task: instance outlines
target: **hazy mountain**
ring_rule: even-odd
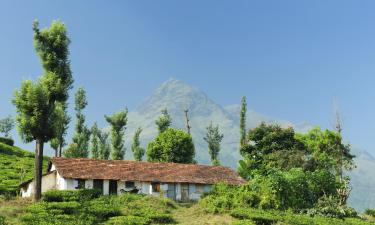
[[[224,136],[222,143],[222,149],[220,153],[220,159],[223,165],[229,166],[235,169],[238,160],[240,157],[238,150],[239,134],[239,115],[240,105],[221,106],[212,101],[204,92],[179,80],[171,79],[164,83],[134,111],[129,112],[128,127],[126,136],[127,144],[127,158],[133,158],[130,149],[131,139],[136,128],[141,126],[143,129],[141,136],[143,147],[157,135],[157,129],[154,121],[160,116],[160,112],[163,108],[167,108],[172,118],[172,127],[185,129],[185,121],[184,110],[188,108],[192,134],[194,140],[196,151],[196,158],[199,163],[209,164],[209,156],[206,143],[203,139],[207,127],[211,121],[215,124],[219,124],[220,129]],[[353,183],[353,187],[352,196],[350,200],[351,205],[360,210],[369,207],[375,207],[375,193],[371,191],[375,185],[374,173],[375,169],[375,159],[370,155],[363,151],[356,150],[356,160],[358,167],[354,171],[350,173]],[[297,132],[305,132],[313,127],[307,123],[295,123],[285,120],[275,119],[248,109],[247,122],[247,127],[250,128],[257,126],[263,121],[270,123],[277,123],[284,127],[293,126]]]

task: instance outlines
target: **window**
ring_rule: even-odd
[[[117,180],[109,180],[109,194],[112,195],[116,195],[117,193]]]
[[[81,179],[76,179],[75,185],[75,189],[84,189],[85,187],[85,180]]]
[[[196,184],[196,193],[201,193],[199,194],[204,193],[204,185],[200,184]]]
[[[126,181],[125,184],[125,188],[134,188],[135,187],[135,183],[132,181]]]
[[[155,182],[151,183],[152,187],[152,191],[155,192],[160,192],[161,191],[160,187],[160,183],[153,183]]]
[[[96,189],[101,190],[103,194],[103,180],[94,179],[93,182],[93,188]]]

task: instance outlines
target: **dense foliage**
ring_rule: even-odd
[[[70,123],[70,118],[67,114],[67,104],[65,103],[57,103],[55,107],[54,116],[54,123],[56,135],[50,142],[51,147],[55,150],[55,156],[57,157],[61,157],[62,155],[62,149],[66,144],[65,136],[66,136],[69,123]]]
[[[14,119],[10,116],[7,117],[3,119],[0,119],[0,133],[3,133],[5,137],[9,137],[10,136],[9,133],[13,128],[14,126]]]
[[[14,140],[10,138],[4,137],[0,137],[0,143],[1,143],[12,146],[14,145]]]
[[[76,158],[78,157],[83,158],[87,158],[89,155],[89,142],[91,133],[90,130],[85,123],[85,116],[82,112],[88,103],[86,99],[86,93],[83,88],[79,88],[75,95],[75,103],[76,119],[75,132],[73,137],[72,142],[69,146],[64,152],[64,157]]]
[[[27,209],[27,213],[22,216],[22,221],[24,225],[39,224],[62,224],[71,225],[76,224],[83,225],[106,224],[153,224],[157,223],[168,224],[174,222],[170,214],[170,209],[174,207],[174,203],[167,199],[141,195],[131,194],[124,194],[120,196],[100,196],[96,190],[77,190],[75,191],[49,191],[44,194],[43,201],[32,205]]]
[[[91,129],[91,146],[90,144],[91,152],[91,157],[95,159],[99,159],[100,158],[99,143],[99,133],[100,131],[98,127],[96,122],[95,122]]]
[[[28,80],[24,80],[21,85],[20,89],[16,90],[13,99],[13,103],[16,107],[17,114],[16,118],[18,131],[22,139],[26,142],[36,141],[35,160],[35,179],[34,196],[35,200],[39,200],[41,196],[41,186],[44,143],[56,137],[55,111],[55,107],[58,102],[64,104],[67,100],[69,95],[69,91],[72,87],[73,80],[70,68],[69,51],[68,47],[70,43],[67,33],[65,25],[58,21],[54,21],[49,28],[40,30],[38,22],[36,20],[33,25],[35,49],[41,61],[43,69],[43,75],[39,77],[37,81]]]
[[[302,214],[297,214],[287,211],[266,210],[262,210],[249,208],[239,208],[231,211],[231,215],[236,218],[241,220],[233,224],[240,225],[270,225],[274,224],[287,225],[369,225],[374,223],[368,221],[362,220],[358,218],[347,218],[343,219],[322,217],[323,216],[316,216],[312,217],[308,215]]]
[[[105,116],[106,121],[110,124],[111,130],[111,148],[112,146],[111,158],[115,160],[120,160],[124,159],[125,155],[125,151],[124,142],[125,144],[124,136],[127,123],[127,119],[128,109],[125,109],[113,114],[113,115],[109,116]]]
[[[163,132],[169,128],[172,122],[171,118],[167,110],[167,108],[166,108],[161,111],[162,115],[155,121],[155,123],[157,126],[159,133],[159,134]]]
[[[142,131],[142,128],[139,127],[135,132],[134,137],[133,135],[133,140],[132,144],[131,149],[133,153],[134,159],[138,161],[142,161],[142,159],[145,153],[145,149],[140,146],[140,135]]]
[[[220,144],[224,136],[223,134],[220,134],[219,130],[219,126],[214,126],[211,121],[209,126],[205,129],[207,130],[205,137],[203,139],[207,142],[208,146],[209,154],[211,158],[211,161],[212,165],[220,165],[219,157],[220,147],[221,149]]]
[[[187,163],[193,163],[194,161],[195,151],[194,146],[191,135],[188,134],[182,130],[169,128],[161,133],[156,137],[154,141],[152,141],[148,144],[147,151],[147,160],[153,162],[164,162]]]

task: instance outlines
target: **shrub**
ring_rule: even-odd
[[[175,206],[170,199],[148,196],[144,197],[134,201],[127,204],[123,212],[126,215],[130,215],[137,216],[149,219],[153,223],[160,223],[162,224],[173,223],[174,221],[170,214],[170,209],[175,207]]]
[[[289,211],[284,211],[266,210],[238,208],[232,211],[231,214],[234,217],[243,221],[252,221],[248,224],[253,224],[260,225],[269,225],[273,224],[282,225],[369,225],[373,223],[365,221],[356,218],[338,219],[334,218],[330,218],[318,216],[314,216],[314,217],[302,214],[296,214]],[[239,223],[234,224],[247,224],[247,223]]]
[[[80,202],[82,201],[86,201],[97,198],[101,195],[101,191],[100,190],[90,189],[82,189],[80,190],[63,190],[65,191],[57,190],[52,190],[48,191],[43,194],[43,200],[47,202],[67,202],[76,201]]]
[[[1,216],[0,217],[0,225],[6,225],[7,224],[5,220],[5,217]]]
[[[77,195],[78,201],[86,201],[98,198],[99,197],[102,195],[102,191],[97,189],[80,189],[82,190],[77,190]]]
[[[14,140],[10,138],[2,137],[0,137],[0,142],[10,146],[13,146],[14,144]]]
[[[320,198],[318,202],[314,207],[314,208],[308,210],[306,214],[314,216],[316,215],[328,217],[338,218],[353,217],[357,217],[357,212],[352,208],[346,206],[342,206],[339,204],[339,200],[335,197],[330,196],[328,197],[324,197]]]
[[[93,215],[104,220],[109,218],[110,217],[119,216],[121,213],[120,209],[117,205],[110,201],[106,201],[105,199],[98,199],[90,202],[85,205],[87,209],[86,208],[86,213]]]
[[[76,213],[79,209],[81,205],[77,202],[48,202],[50,203],[45,203],[45,207],[47,211],[58,210],[54,212],[56,212],[60,211],[65,214],[71,214]]]
[[[118,217],[113,217],[109,219],[106,223],[106,225],[145,225],[150,224],[150,220],[149,219],[137,216],[116,216]]]
[[[365,214],[371,216],[371,217],[375,217],[375,209],[366,209],[365,212]]]
[[[49,190],[43,194],[43,201],[50,202],[63,202],[78,201],[77,191],[69,190],[59,191],[61,190]]]

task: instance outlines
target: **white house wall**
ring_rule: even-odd
[[[57,170],[56,173],[52,173],[42,177],[42,194],[46,191],[51,189],[64,190],[76,190],[78,186],[78,181],[75,179],[68,179],[61,177]],[[197,190],[197,184],[189,184],[189,200],[199,200],[203,193],[211,191],[212,185],[207,184]],[[153,192],[151,182],[141,182],[137,181],[139,182],[134,182],[135,186],[139,190],[139,193],[151,195],[155,196],[159,196],[162,194],[159,192]],[[30,182],[26,188],[21,188],[21,195],[24,197],[31,197],[33,193],[33,182]],[[175,198],[177,201],[181,201],[181,183],[174,183]],[[161,183],[160,186],[161,191],[166,198],[167,196],[169,187],[168,183]],[[108,196],[109,192],[109,180],[103,180],[103,194]],[[121,190],[125,189],[125,181],[117,181],[117,193],[121,195]],[[85,189],[93,189],[93,181],[94,180],[90,179],[85,181]],[[170,186],[173,188],[173,185]]]
[[[56,173],[52,173],[42,176],[42,188],[41,192],[43,193],[49,190],[56,189]],[[31,197],[34,193],[34,181],[31,182],[24,188],[21,189],[21,196],[24,197]]]

